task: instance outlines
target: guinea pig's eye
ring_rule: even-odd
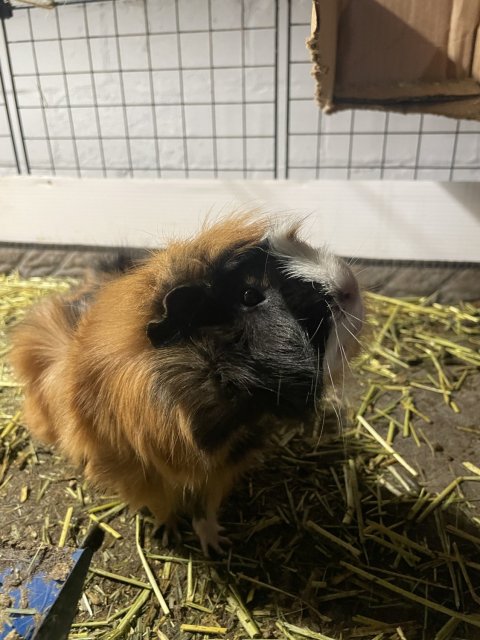
[[[243,293],[243,304],[248,307],[252,307],[257,305],[265,299],[265,297],[262,292],[254,288],[247,288]]]

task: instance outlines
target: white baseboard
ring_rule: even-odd
[[[313,244],[328,244],[339,255],[376,259],[427,260],[480,262],[480,184],[395,181],[353,181],[193,180],[84,179],[41,177],[0,177],[0,242],[68,244],[102,246],[161,246],[171,235],[192,234],[209,213],[215,216],[236,208],[261,210],[273,213],[306,216],[305,235]]]

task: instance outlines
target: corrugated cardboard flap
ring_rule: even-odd
[[[309,43],[314,63],[314,74],[317,80],[317,100],[327,112],[351,107],[380,108],[401,111],[441,113],[445,115],[480,119],[480,44],[478,36],[480,17],[480,0],[357,0],[314,0],[312,19],[312,36]]]

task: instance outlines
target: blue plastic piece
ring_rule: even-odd
[[[55,602],[77,563],[80,559],[90,549],[81,549],[71,552],[72,565],[67,575],[61,579],[53,579],[42,573],[35,574],[19,587],[12,587],[4,589],[3,585],[14,571],[11,567],[0,574],[0,594],[10,597],[11,601],[8,608],[31,609],[32,614],[8,613],[8,621],[0,629],[0,640],[4,640],[10,631],[15,631],[22,640],[29,640],[33,639],[35,631],[39,628],[42,622],[47,616],[52,606]]]
[[[88,533],[80,549],[73,551],[65,550],[65,559],[71,561],[70,569],[60,578],[56,579],[41,569],[44,556],[39,560],[35,571],[35,558],[29,562],[21,551],[18,556],[17,565],[12,559],[12,566],[0,573],[0,594],[7,603],[6,610],[2,611],[2,619],[0,631],[0,640],[4,640],[12,631],[19,640],[67,640],[92,557],[95,551],[100,548],[104,538],[104,531],[96,524]],[[20,586],[15,584],[15,575],[22,576],[23,572],[24,577]],[[15,552],[10,550],[10,555],[14,558]],[[21,610],[15,613],[15,609]]]

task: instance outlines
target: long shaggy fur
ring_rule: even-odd
[[[173,242],[167,250],[156,253],[146,263],[99,287],[97,283],[73,296],[51,298],[35,307],[12,335],[12,364],[25,386],[25,420],[33,434],[41,441],[57,445],[68,458],[84,467],[87,478],[97,485],[114,489],[134,508],[148,506],[160,524],[168,521],[186,490],[205,491],[209,485],[216,507],[245,463],[225,466],[223,448],[210,455],[201,451],[192,438],[192,421],[196,412],[221,402],[214,381],[209,382],[209,363],[187,345],[175,345],[160,351],[152,348],[144,331],[148,322],[161,312],[157,304],[178,283],[202,280],[213,263],[227,250],[242,252],[260,242],[266,231],[266,221],[235,217],[205,229],[193,240]],[[87,304],[79,314],[77,309],[90,293],[95,304]],[[162,385],[179,392],[162,397]]]
[[[164,317],[166,295],[177,287],[194,283],[208,283],[212,273],[227,258],[230,265],[256,248],[262,258],[265,249],[260,250],[269,229],[265,219],[236,215],[205,228],[193,239],[172,242],[165,250],[155,252],[143,262],[92,278],[72,295],[51,297],[34,308],[12,334],[12,364],[25,388],[25,419],[35,438],[58,447],[70,460],[83,467],[87,478],[94,484],[117,491],[133,508],[148,507],[159,524],[171,524],[178,509],[189,505],[205,551],[208,545],[219,548],[215,512],[234,481],[255,456],[262,428],[251,424],[254,419],[261,423],[262,412],[258,408],[262,395],[269,395],[286,380],[294,390],[297,378],[311,386],[319,384],[320,351],[313,350],[307,331],[288,309],[288,286],[284,298],[276,290],[271,294],[278,310],[266,326],[250,324],[239,337],[237,324],[212,327],[195,337],[168,341],[157,349],[147,337],[146,326]],[[247,340],[266,356],[258,367],[259,354],[243,352]],[[209,522],[206,533],[198,523],[203,519]],[[251,401],[252,389],[258,389],[258,400]],[[307,297],[312,285],[303,283]],[[256,279],[267,280],[266,271]],[[295,243],[294,230],[288,240]],[[282,339],[280,348],[273,342]]]

